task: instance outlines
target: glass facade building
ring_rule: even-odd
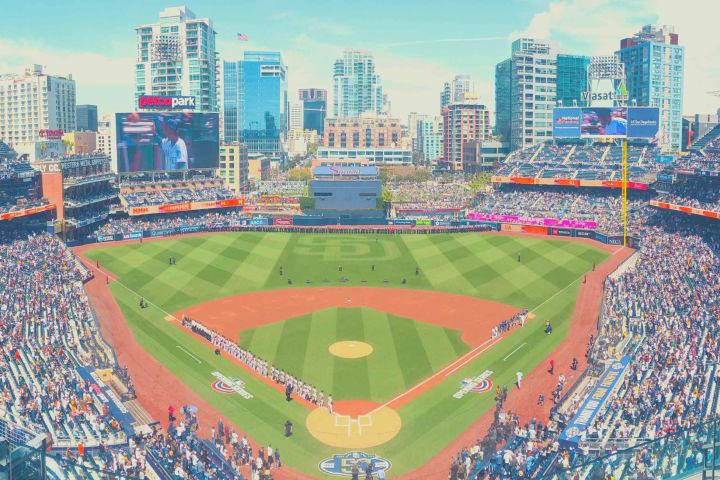
[[[616,53],[625,65],[626,83],[630,105],[658,107],[660,111],[660,131],[659,144],[664,150],[676,152],[682,149],[682,117],[684,78],[684,47],[678,44],[678,36],[670,26],[659,27],[654,25],[646,25],[634,37],[621,40],[621,48]]]
[[[509,142],[511,134],[511,106],[512,99],[511,95],[512,77],[512,59],[506,59],[496,65],[495,72],[495,90],[496,112],[496,119],[495,134],[501,137],[502,141]]]
[[[249,51],[244,54],[243,61],[224,62],[223,69],[224,76],[223,93],[224,133],[225,143],[238,141],[246,144],[249,152],[255,152],[276,155],[281,153],[281,140],[287,134],[289,105],[287,87],[287,69],[279,52],[265,52]]]
[[[327,92],[325,89],[311,88],[299,90],[299,98],[303,103],[303,128],[306,130],[315,130],[321,137],[324,132],[324,124],[327,113]]]
[[[562,103],[563,106],[583,106],[583,92],[587,91],[588,79],[588,67],[590,63],[590,57],[579,55],[557,54],[557,101]]]

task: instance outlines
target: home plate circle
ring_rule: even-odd
[[[370,344],[360,341],[342,341],[331,344],[329,347],[329,352],[333,355],[340,358],[353,359],[369,356],[374,350]]]

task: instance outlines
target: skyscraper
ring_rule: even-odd
[[[497,64],[495,70],[495,89],[496,119],[495,130],[496,135],[500,136],[503,142],[510,142],[511,136],[512,82],[512,58],[503,61]]]
[[[289,108],[287,88],[287,69],[279,52],[246,51],[242,61],[224,61],[223,66],[223,94],[224,142],[242,142],[246,144],[249,152],[279,155],[281,151],[281,138],[287,133]]]
[[[443,155],[443,119],[439,116],[432,117],[424,116],[417,121],[417,149],[420,154],[423,165],[434,165]]]
[[[290,102],[289,119],[289,130],[304,130],[303,119],[303,107],[302,103],[298,102]]]
[[[348,49],[343,52],[343,57],[335,61],[333,75],[333,116],[344,118],[358,117],[362,113],[368,112],[378,114],[382,112],[384,101],[380,77],[376,74],[374,59],[369,52]]]
[[[66,77],[52,76],[44,73],[41,65],[34,65],[25,69],[23,75],[8,74],[0,76],[0,127],[0,139],[17,149],[19,143],[35,142],[48,137],[47,131],[53,131],[52,135],[59,137],[57,130],[68,132],[76,130],[76,86],[71,74]]]
[[[557,103],[562,102],[562,106],[583,106],[583,93],[587,91],[588,77],[588,67],[590,63],[590,57],[580,55],[558,54],[557,59]]]
[[[89,105],[76,105],[76,129],[80,131],[98,131],[98,120],[97,105]]]
[[[625,65],[626,83],[630,105],[658,107],[660,111],[660,132],[659,144],[665,149],[672,151],[680,151],[682,143],[682,120],[684,65],[684,47],[678,44],[679,38],[672,26],[645,25],[634,37],[621,39],[620,48],[616,53]]]
[[[496,85],[502,88],[496,92],[498,123],[498,133],[503,134],[507,131],[508,117],[510,120],[510,138],[504,138],[510,141],[512,151],[552,138],[552,111],[556,104],[557,86],[557,48],[555,44],[547,41],[528,38],[521,38],[513,42],[511,50],[511,57],[496,66]],[[510,71],[510,87],[509,96],[507,89],[508,67]]]
[[[299,98],[302,102],[303,106],[303,128],[307,130],[315,130],[321,137],[324,131],[324,124],[327,113],[327,92],[325,89],[311,88],[299,90]]]
[[[142,95],[195,96],[196,111],[217,111],[217,90],[218,60],[215,48],[215,35],[210,18],[196,18],[195,14],[184,6],[166,8],[160,13],[158,22],[140,25],[136,28],[137,36],[136,80],[135,101]]]
[[[467,93],[475,93],[475,86],[471,76],[466,74],[455,75],[452,82],[446,82],[443,84],[443,88],[440,95],[440,111],[443,111],[444,107],[453,102],[460,101],[463,95]]]

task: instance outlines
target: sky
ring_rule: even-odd
[[[360,0],[352,2],[337,0],[192,0],[182,1],[130,0],[115,2],[92,0],[66,0],[62,2],[41,1],[13,2],[13,9],[4,9],[4,20],[0,35],[0,73],[21,73],[26,65],[41,63],[49,74],[64,75],[71,73],[76,81],[78,103],[98,104],[100,115],[133,109],[133,84],[137,25],[156,21],[160,11],[167,6],[187,5],[198,17],[210,17],[217,33],[216,44],[221,60],[239,60],[244,50],[279,50],[288,68],[289,99],[296,100],[298,88],[314,87],[325,88],[332,94],[332,65],[346,47],[372,51],[384,89],[392,104],[392,114],[406,121],[408,113],[439,114],[439,94],[443,83],[457,74],[472,74],[481,100],[494,112],[494,65],[509,56],[511,41],[523,35],[557,41],[562,51],[573,54],[610,55],[619,47],[620,38],[631,36],[647,23],[673,24],[686,51],[684,114],[713,113],[720,107],[720,99],[706,92],[720,90],[720,42],[717,38],[717,19],[720,13],[720,1],[707,0]],[[237,42],[236,33],[247,33],[249,42]]]

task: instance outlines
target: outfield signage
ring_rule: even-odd
[[[352,470],[354,465],[357,465],[360,475],[363,476],[369,464],[371,466],[371,471],[374,476],[381,472],[386,472],[390,470],[391,464],[389,460],[374,455],[356,451],[343,454],[336,454],[331,457],[320,462],[319,469],[324,473],[335,476],[352,477]]]
[[[453,398],[460,399],[477,388],[483,385],[493,372],[488,370],[472,379],[468,380],[464,382],[462,388],[453,395]]]
[[[629,107],[594,106],[590,107],[561,107],[553,109],[553,120],[552,129],[554,138],[584,138],[599,139],[634,138],[655,139],[659,131],[659,109],[655,107]]]
[[[583,431],[585,431],[599,413],[607,400],[619,383],[630,361],[630,356],[625,356],[619,361],[612,362],[569,423],[564,431],[560,434],[560,442],[577,444]]]
[[[236,393],[246,399],[252,399],[254,396],[245,389],[245,383],[238,379],[228,377],[217,371],[211,373],[217,380],[212,384],[212,388],[220,393]]]

